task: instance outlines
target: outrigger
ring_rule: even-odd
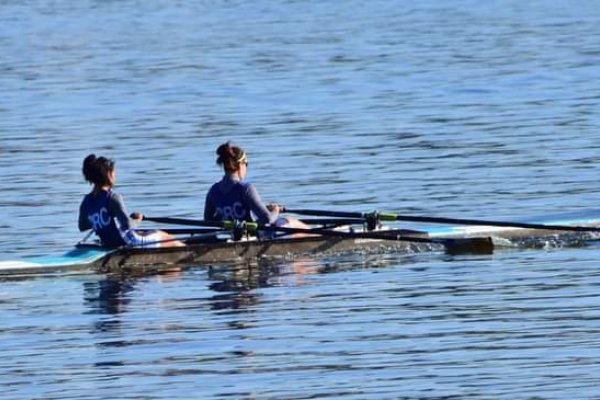
[[[21,260],[0,262],[0,276],[42,274],[62,271],[115,272],[119,273],[156,271],[168,268],[241,262],[273,257],[292,259],[297,256],[354,252],[367,253],[414,253],[430,251],[444,251],[451,254],[464,253],[490,254],[495,248],[536,247],[568,245],[600,237],[600,210],[566,213],[518,220],[514,222],[410,216],[385,213],[362,213],[316,210],[290,210],[286,212],[327,218],[303,220],[315,228],[310,230],[264,226],[233,221],[217,222],[165,217],[145,217],[146,220],[162,224],[191,226],[195,228],[166,228],[187,244],[183,247],[140,248],[124,247],[108,250],[95,243],[81,242],[72,250],[58,257],[40,257]],[[419,230],[394,228],[382,222],[405,221],[428,224]],[[275,231],[277,236],[262,240],[255,235],[259,231]]]

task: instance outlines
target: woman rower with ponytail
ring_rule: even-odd
[[[92,229],[100,239],[104,247],[115,248],[127,245],[135,247],[157,247],[184,246],[185,244],[175,239],[168,233],[158,230],[151,231],[135,230],[134,227],[142,221],[143,217],[142,213],[133,213],[130,218],[127,213],[122,196],[113,190],[116,181],[115,166],[113,161],[104,157],[97,157],[92,153],[84,159],[82,171],[86,181],[94,185],[92,191],[85,196],[80,206],[79,217],[79,231]]]
[[[307,225],[297,219],[289,217],[280,217],[280,206],[276,204],[264,204],[261,199],[254,185],[245,180],[248,167],[248,158],[246,152],[241,148],[228,142],[219,146],[216,151],[217,157],[217,164],[223,167],[225,174],[222,179],[211,187],[206,197],[204,212],[204,219],[211,221],[236,220],[252,222],[254,216],[259,223],[282,227],[309,229]]]

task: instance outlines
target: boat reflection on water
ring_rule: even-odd
[[[135,302],[133,294],[137,289],[138,284],[141,279],[147,279],[148,275],[137,274],[135,275],[118,275],[108,275],[101,279],[93,281],[88,281],[84,283],[84,302],[87,308],[86,314],[96,314],[100,317],[93,324],[92,333],[102,333],[115,332],[121,329],[122,321],[121,316],[129,311],[129,306]],[[173,268],[154,275],[158,282],[165,283],[179,279],[181,275],[181,269],[177,268]],[[119,346],[119,342],[105,342],[104,346]]]
[[[231,309],[236,310],[248,308],[257,305],[261,296],[254,289],[273,286],[292,285],[303,285],[302,277],[306,275],[320,272],[322,267],[311,258],[303,258],[288,262],[261,261],[256,263],[247,263],[235,265],[209,266],[208,271],[209,289],[217,293],[211,299],[211,308],[215,310]]]
[[[116,277],[110,277],[97,281],[84,283],[84,301],[87,307],[87,314],[98,314],[99,316],[93,325],[92,332],[96,333],[101,332],[110,332],[119,331],[121,324],[121,319],[117,316],[127,311],[127,307],[132,301],[129,294],[135,290],[136,279]]]
[[[352,254],[337,257],[322,259],[317,259],[309,257],[298,258],[291,261],[263,260],[256,263],[249,263],[233,265],[212,266],[208,267],[209,289],[220,294],[213,296],[215,303],[215,309],[231,308],[235,309],[256,304],[256,294],[252,293],[253,289],[280,286],[299,286],[315,284],[313,280],[307,277],[317,274],[333,273],[350,270],[379,268],[404,262],[412,257],[408,255],[388,257],[381,255]]]
[[[311,285],[315,284],[315,279],[308,278],[317,274],[333,273],[352,270],[378,268],[409,261],[412,257],[393,257],[369,256],[357,254],[323,259],[305,257],[292,260],[261,260],[257,262],[237,264],[226,264],[180,268],[172,268],[151,274],[121,275],[107,275],[104,279],[84,282],[84,300],[87,307],[86,313],[100,315],[94,324],[93,332],[106,332],[119,330],[121,315],[127,313],[130,307],[139,308],[139,304],[133,305],[137,300],[134,294],[139,286],[146,286],[150,280],[161,285],[167,285],[180,280],[191,279],[206,272],[206,277],[199,281],[206,283],[209,296],[188,300],[198,302],[197,307],[209,307],[213,310],[230,310],[236,312],[244,312],[258,304],[263,294],[259,289],[271,287],[279,287]],[[172,303],[173,299],[161,298],[159,302],[166,304]]]
[[[109,276],[105,279],[97,281],[84,283],[84,301],[88,308],[88,313],[94,314],[113,315],[120,314],[126,311],[126,307],[131,301],[128,293],[134,291],[136,280],[128,278],[114,277]]]

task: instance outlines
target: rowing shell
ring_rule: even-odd
[[[234,262],[251,261],[267,257],[280,257],[289,259],[307,254],[336,254],[350,252],[373,253],[414,253],[428,251],[440,251],[442,247],[435,244],[418,243],[403,241],[338,237],[313,236],[315,237],[233,241],[212,239],[199,241],[184,247],[172,247],[152,249],[130,248],[126,249],[108,250],[92,245],[81,245],[61,256],[32,258],[25,260],[0,262],[0,276],[42,274],[62,271],[140,273],[167,269],[174,266],[187,266]],[[421,230],[427,238],[458,238],[484,236],[492,236],[495,247],[541,247],[552,241],[558,245],[560,241],[587,240],[597,238],[597,233],[578,233],[517,228],[485,226],[428,226]],[[574,212],[515,220],[521,222],[554,225],[585,226],[600,227],[600,209],[581,212]]]
[[[0,276],[50,273],[62,271],[140,273],[164,270],[174,266],[180,267],[221,263],[249,261],[272,257],[289,258],[310,254],[328,254],[354,252],[414,252],[425,251],[427,244],[412,243],[389,240],[314,236],[301,238],[287,238],[264,240],[253,239],[236,241],[224,240],[204,241],[187,245],[184,247],[144,248],[124,248],[113,250],[103,249],[96,245],[79,245],[73,250],[59,257],[48,257],[12,262],[0,262]],[[436,245],[439,250],[442,245]]]

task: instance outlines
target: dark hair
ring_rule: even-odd
[[[234,145],[232,142],[229,141],[219,146],[215,153],[218,155],[217,164],[223,166],[224,170],[229,173],[233,173],[239,170],[239,165],[244,162],[247,162],[247,159],[245,151],[239,147]]]
[[[83,160],[82,172],[86,181],[93,184],[100,186],[110,185],[111,181],[109,175],[114,169],[114,162],[108,158],[102,157],[98,157],[94,154],[90,154]]]

